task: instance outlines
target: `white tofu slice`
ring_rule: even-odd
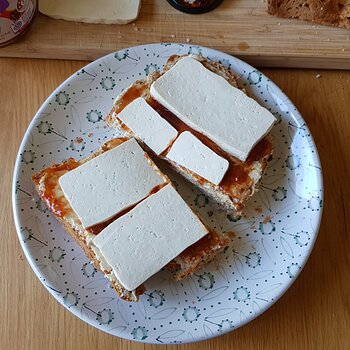
[[[61,0],[39,0],[39,11],[44,14],[54,18],[82,22],[91,23],[122,24],[129,23],[137,18],[141,4],[139,0]]]
[[[68,172],[59,178],[59,183],[65,196],[69,202],[72,208],[81,221],[84,228],[87,228],[107,220],[114,216],[123,210],[135,204],[149,195],[154,188],[168,181],[165,177],[147,156],[134,138],[124,142],[118,146],[98,156],[83,164],[75,169]]]
[[[135,289],[157,272],[188,247],[200,239],[208,233],[207,229],[172,186],[169,184],[143,201],[126,214],[122,216],[108,226],[95,237],[92,242],[102,256],[103,260],[108,263],[118,281],[122,284],[124,288],[130,291]]]
[[[153,151],[158,155],[162,153],[178,135],[177,130],[157,113],[141,96],[128,105],[117,115],[120,120],[139,138]]]
[[[166,157],[172,161],[186,168],[202,177],[216,185],[220,183],[224,176],[229,166],[229,161],[214,152],[191,133],[186,131],[181,133],[172,146]]]
[[[183,57],[173,67],[153,83],[150,90],[152,97],[172,112],[191,127],[207,136],[219,145],[225,151],[241,160],[245,161],[253,147],[269,132],[275,122],[275,118],[270,112],[240,90],[232,86],[222,77],[205,68],[199,61],[190,57]]]

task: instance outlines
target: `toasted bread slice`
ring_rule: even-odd
[[[350,28],[350,2],[347,0],[277,0],[268,0],[268,10],[269,14],[279,17],[290,18],[295,18],[315,22],[321,24],[336,26],[346,28]]]
[[[100,270],[109,280],[111,284],[121,298],[128,301],[137,301],[139,296],[144,293],[145,289],[143,285],[132,291],[126,290],[110,273],[97,258],[93,248],[89,243],[93,237],[110,223],[110,221],[102,224],[97,225],[92,228],[84,229],[79,219],[71,207],[68,201],[64,195],[59,184],[59,178],[67,172],[79,166],[97,156],[123,143],[128,138],[117,138],[107,142],[93,154],[83,160],[77,161],[71,158],[59,164],[54,164],[33,175],[32,179],[39,195],[46,204],[55,217],[60,221],[67,232],[81,247],[96,269]],[[213,258],[224,248],[229,244],[230,240],[211,230],[206,236],[188,248],[176,258],[176,264],[174,260],[168,264],[165,268],[174,272],[174,278],[178,280],[183,278],[193,273],[205,263]]]
[[[218,154],[227,159],[230,163],[229,168],[220,184],[216,185],[210,182],[187,169],[167,159],[163,153],[159,157],[167,162],[179,173],[198,187],[209,196],[222,205],[230,212],[234,212],[235,215],[240,215],[244,206],[245,201],[255,193],[265,170],[269,159],[272,155],[273,149],[271,138],[267,136],[260,141],[253,149],[245,162],[243,162],[224,151],[213,142],[191,128],[181,121],[173,114],[153,99],[150,94],[150,87],[154,81],[158,79],[162,73],[154,72],[143,80],[138,80],[116,98],[112,109],[105,121],[111,127],[124,131],[128,135],[137,138],[142,144],[142,140],[136,135],[118,118],[118,114],[130,103],[138,97],[143,97],[157,112],[180,132],[186,130],[190,131],[199,138]],[[218,62],[211,61],[201,56],[191,56],[199,61],[208,69],[221,76],[227,80],[232,86],[237,87],[237,78],[233,72]],[[180,56],[174,55],[169,58],[164,68],[163,73],[170,69],[176,62],[184,56]],[[152,154],[153,152],[144,144],[142,145]]]

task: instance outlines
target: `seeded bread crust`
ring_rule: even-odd
[[[159,157],[170,165],[172,168],[189,181],[218,203],[231,214],[236,215],[241,215],[244,207],[244,203],[257,191],[263,174],[267,166],[268,161],[272,155],[273,151],[272,142],[269,136],[266,136],[271,146],[271,151],[263,157],[251,165],[249,173],[249,185],[238,182],[231,186],[229,195],[218,186],[208,181],[198,181],[198,176],[187,169],[164,157]],[[154,154],[142,141],[138,136],[133,133],[130,129],[123,127],[117,117],[116,111],[120,109],[122,98],[129,90],[136,87],[142,91],[142,97],[148,100],[152,99],[150,93],[150,88],[153,82],[158,79],[161,73],[157,72],[153,72],[145,80],[139,80],[134,83],[116,98],[114,105],[105,120],[108,126],[117,129],[138,140],[149,153]],[[223,77],[234,87],[238,87],[237,82],[238,78],[235,74],[220,63],[215,61],[210,61],[202,56],[190,55],[199,61],[208,69]],[[173,55],[169,58],[164,67],[163,73],[167,71],[182,58],[186,56]],[[241,161],[236,159],[237,163]]]
[[[321,24],[336,26],[350,29],[350,0],[268,0],[268,13],[277,17],[294,18],[315,22]]]
[[[72,163],[80,165],[109,150],[117,146],[128,139],[124,138],[118,138],[109,141],[94,153],[88,157],[78,162],[71,158],[59,164],[54,164],[33,175],[32,178],[36,189],[40,197],[46,204],[51,212],[62,224],[66,232],[78,243],[95,268],[103,273],[116,291],[119,297],[127,301],[138,301],[140,295],[145,292],[145,287],[142,285],[133,291],[129,291],[124,288],[115,277],[111,278],[111,271],[105,269],[102,262],[98,260],[92,247],[89,243],[89,237],[91,240],[91,233],[84,229],[79,219],[71,207],[64,195],[59,185],[59,177],[69,170]],[[227,237],[220,235],[212,230],[209,234],[188,248],[164,268],[174,273],[174,279],[179,280],[191,275],[207,262],[211,260],[226,247],[229,245],[230,241]],[[49,186],[54,188],[54,195],[49,198],[45,195],[45,186]],[[64,210],[65,215],[58,215],[59,211],[54,209],[57,204]]]

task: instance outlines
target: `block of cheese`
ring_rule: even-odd
[[[166,157],[177,164],[186,168],[216,185],[220,183],[224,176],[229,166],[229,161],[217,154],[204,144],[189,131],[185,131],[178,137],[167,154]]]
[[[118,115],[118,117],[125,126],[130,129],[133,134],[144,142],[155,154],[160,155],[170,144],[177,136],[178,134],[177,130],[164,119],[140,96],[124,108]]]
[[[275,117],[266,109],[259,105],[256,101],[249,97],[242,91],[233,86],[224,78],[206,68],[197,60],[190,57],[183,57],[171,69],[166,72],[151,85],[150,92],[153,98],[173,113],[184,122],[197,131],[202,133],[220,146],[225,151],[241,160],[245,161],[253,147],[269,132],[275,121]]]
[[[206,235],[208,231],[196,215],[171,185],[169,184],[147,198],[126,214],[122,216],[108,226],[92,240],[95,250],[99,252],[100,256],[110,267],[114,275],[124,288],[130,291],[135,289],[157,272],[188,247]]]
[[[163,184],[168,181],[167,179],[144,152],[135,139],[129,139],[118,146],[96,157],[74,169],[68,172],[59,178],[59,183],[65,196],[73,209],[81,221],[84,229],[105,221],[109,219],[145,198],[158,186]]]
[[[140,0],[62,0],[39,0],[39,11],[46,15],[57,19],[61,19],[80,22],[93,23],[118,24],[125,24],[135,20],[138,15],[140,7]]]

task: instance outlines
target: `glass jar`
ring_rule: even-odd
[[[0,46],[6,45],[16,40],[20,36],[28,31],[33,21],[37,8],[37,0],[0,0]]]

